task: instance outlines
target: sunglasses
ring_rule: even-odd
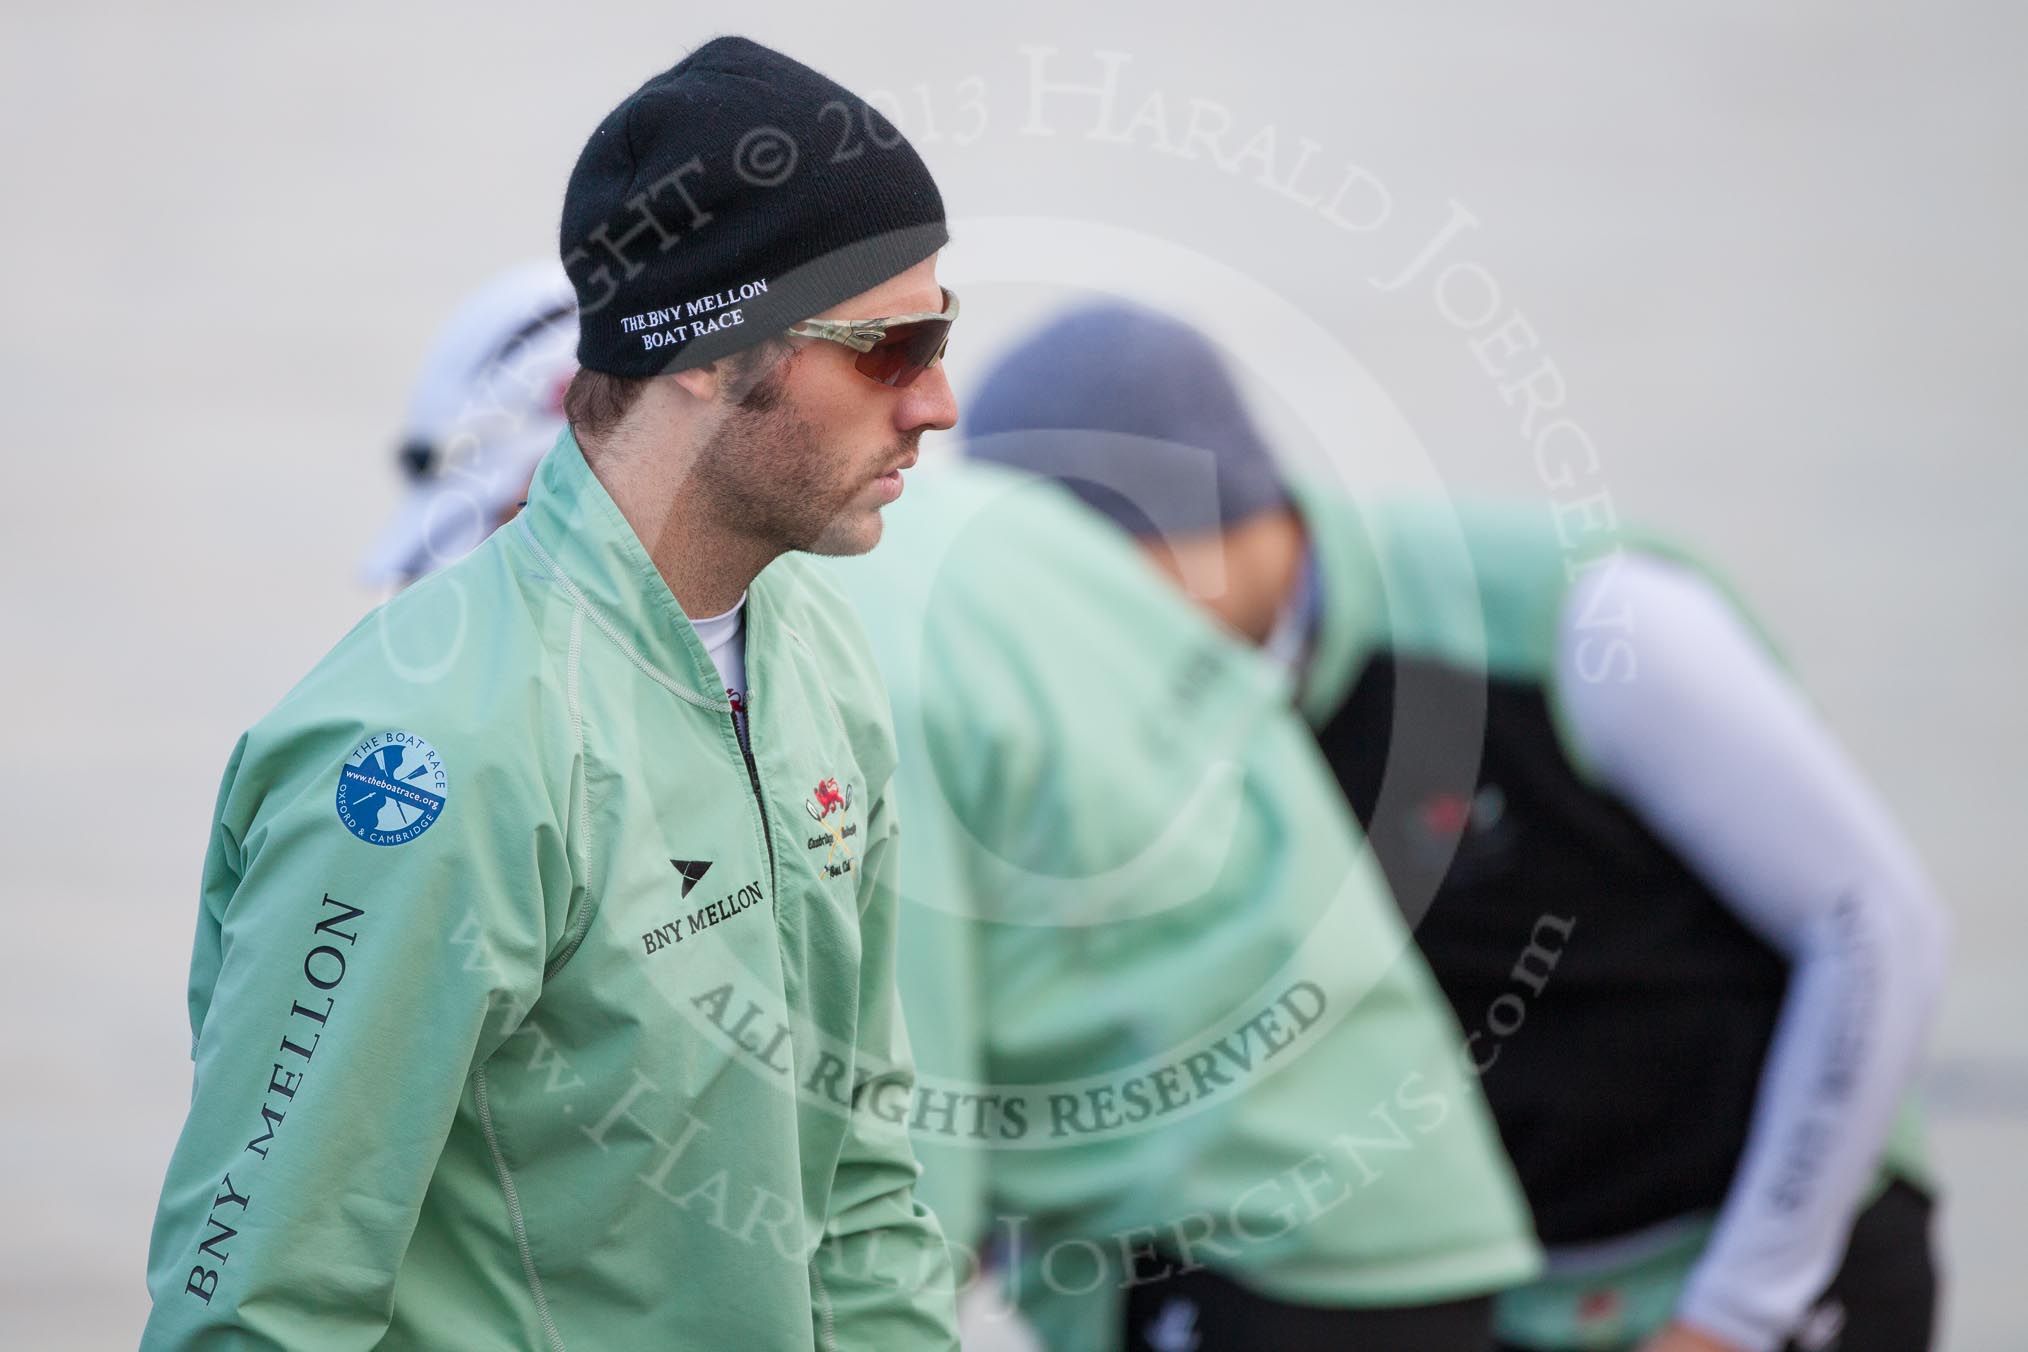
[[[959,314],[959,298],[947,288],[941,288],[945,308],[938,312],[924,312],[874,319],[850,320],[809,319],[786,329],[789,334],[840,343],[860,353],[854,365],[861,374],[889,387],[906,387],[941,360],[948,342],[949,333]]]

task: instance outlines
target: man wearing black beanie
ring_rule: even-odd
[[[240,742],[218,800],[191,970],[195,1092],[156,1215],[145,1347],[943,1349],[957,1346],[949,1258],[937,1222],[918,1202],[906,1119],[915,1077],[895,998],[895,746],[885,694],[849,605],[797,551],[852,553],[872,548],[923,430],[953,427],[958,410],[939,363],[958,302],[934,277],[946,231],[939,193],[913,148],[868,104],[809,68],[744,39],[720,38],[640,87],[598,125],[569,181],[561,250],[581,307],[580,370],[565,400],[570,426],[538,469],[523,512],[474,551],[376,610]]]
[[[587,460],[619,501],[689,613],[717,613],[769,559],[789,549],[861,553],[879,538],[878,507],[895,497],[922,430],[954,426],[956,406],[936,362],[957,304],[934,280],[934,254],[949,239],[940,194],[919,157],[882,114],[813,70],[746,39],[713,40],[624,100],[593,132],[570,178],[562,215],[562,258],[580,297],[579,377],[565,407]],[[861,332],[801,324],[812,319],[866,321]],[[659,481],[636,505],[633,480]],[[658,543],[680,534],[680,547],[657,551]],[[680,476],[686,492],[666,491]]]

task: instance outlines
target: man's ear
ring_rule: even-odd
[[[729,366],[723,358],[700,366],[673,373],[669,378],[690,396],[708,404],[717,399]]]

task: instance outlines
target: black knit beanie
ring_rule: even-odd
[[[899,131],[872,106],[818,72],[746,38],[722,37],[709,42],[634,92],[602,120],[583,149],[566,188],[560,235],[561,257],[580,301],[579,364],[589,369],[631,378],[694,368],[752,346],[910,268],[949,240],[941,197],[924,163]]]

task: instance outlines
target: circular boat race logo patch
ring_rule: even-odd
[[[342,823],[357,837],[376,846],[395,846],[417,838],[439,818],[447,801],[448,782],[441,756],[428,742],[410,732],[393,730],[370,736],[358,746],[341,769],[336,798],[336,811]]]

